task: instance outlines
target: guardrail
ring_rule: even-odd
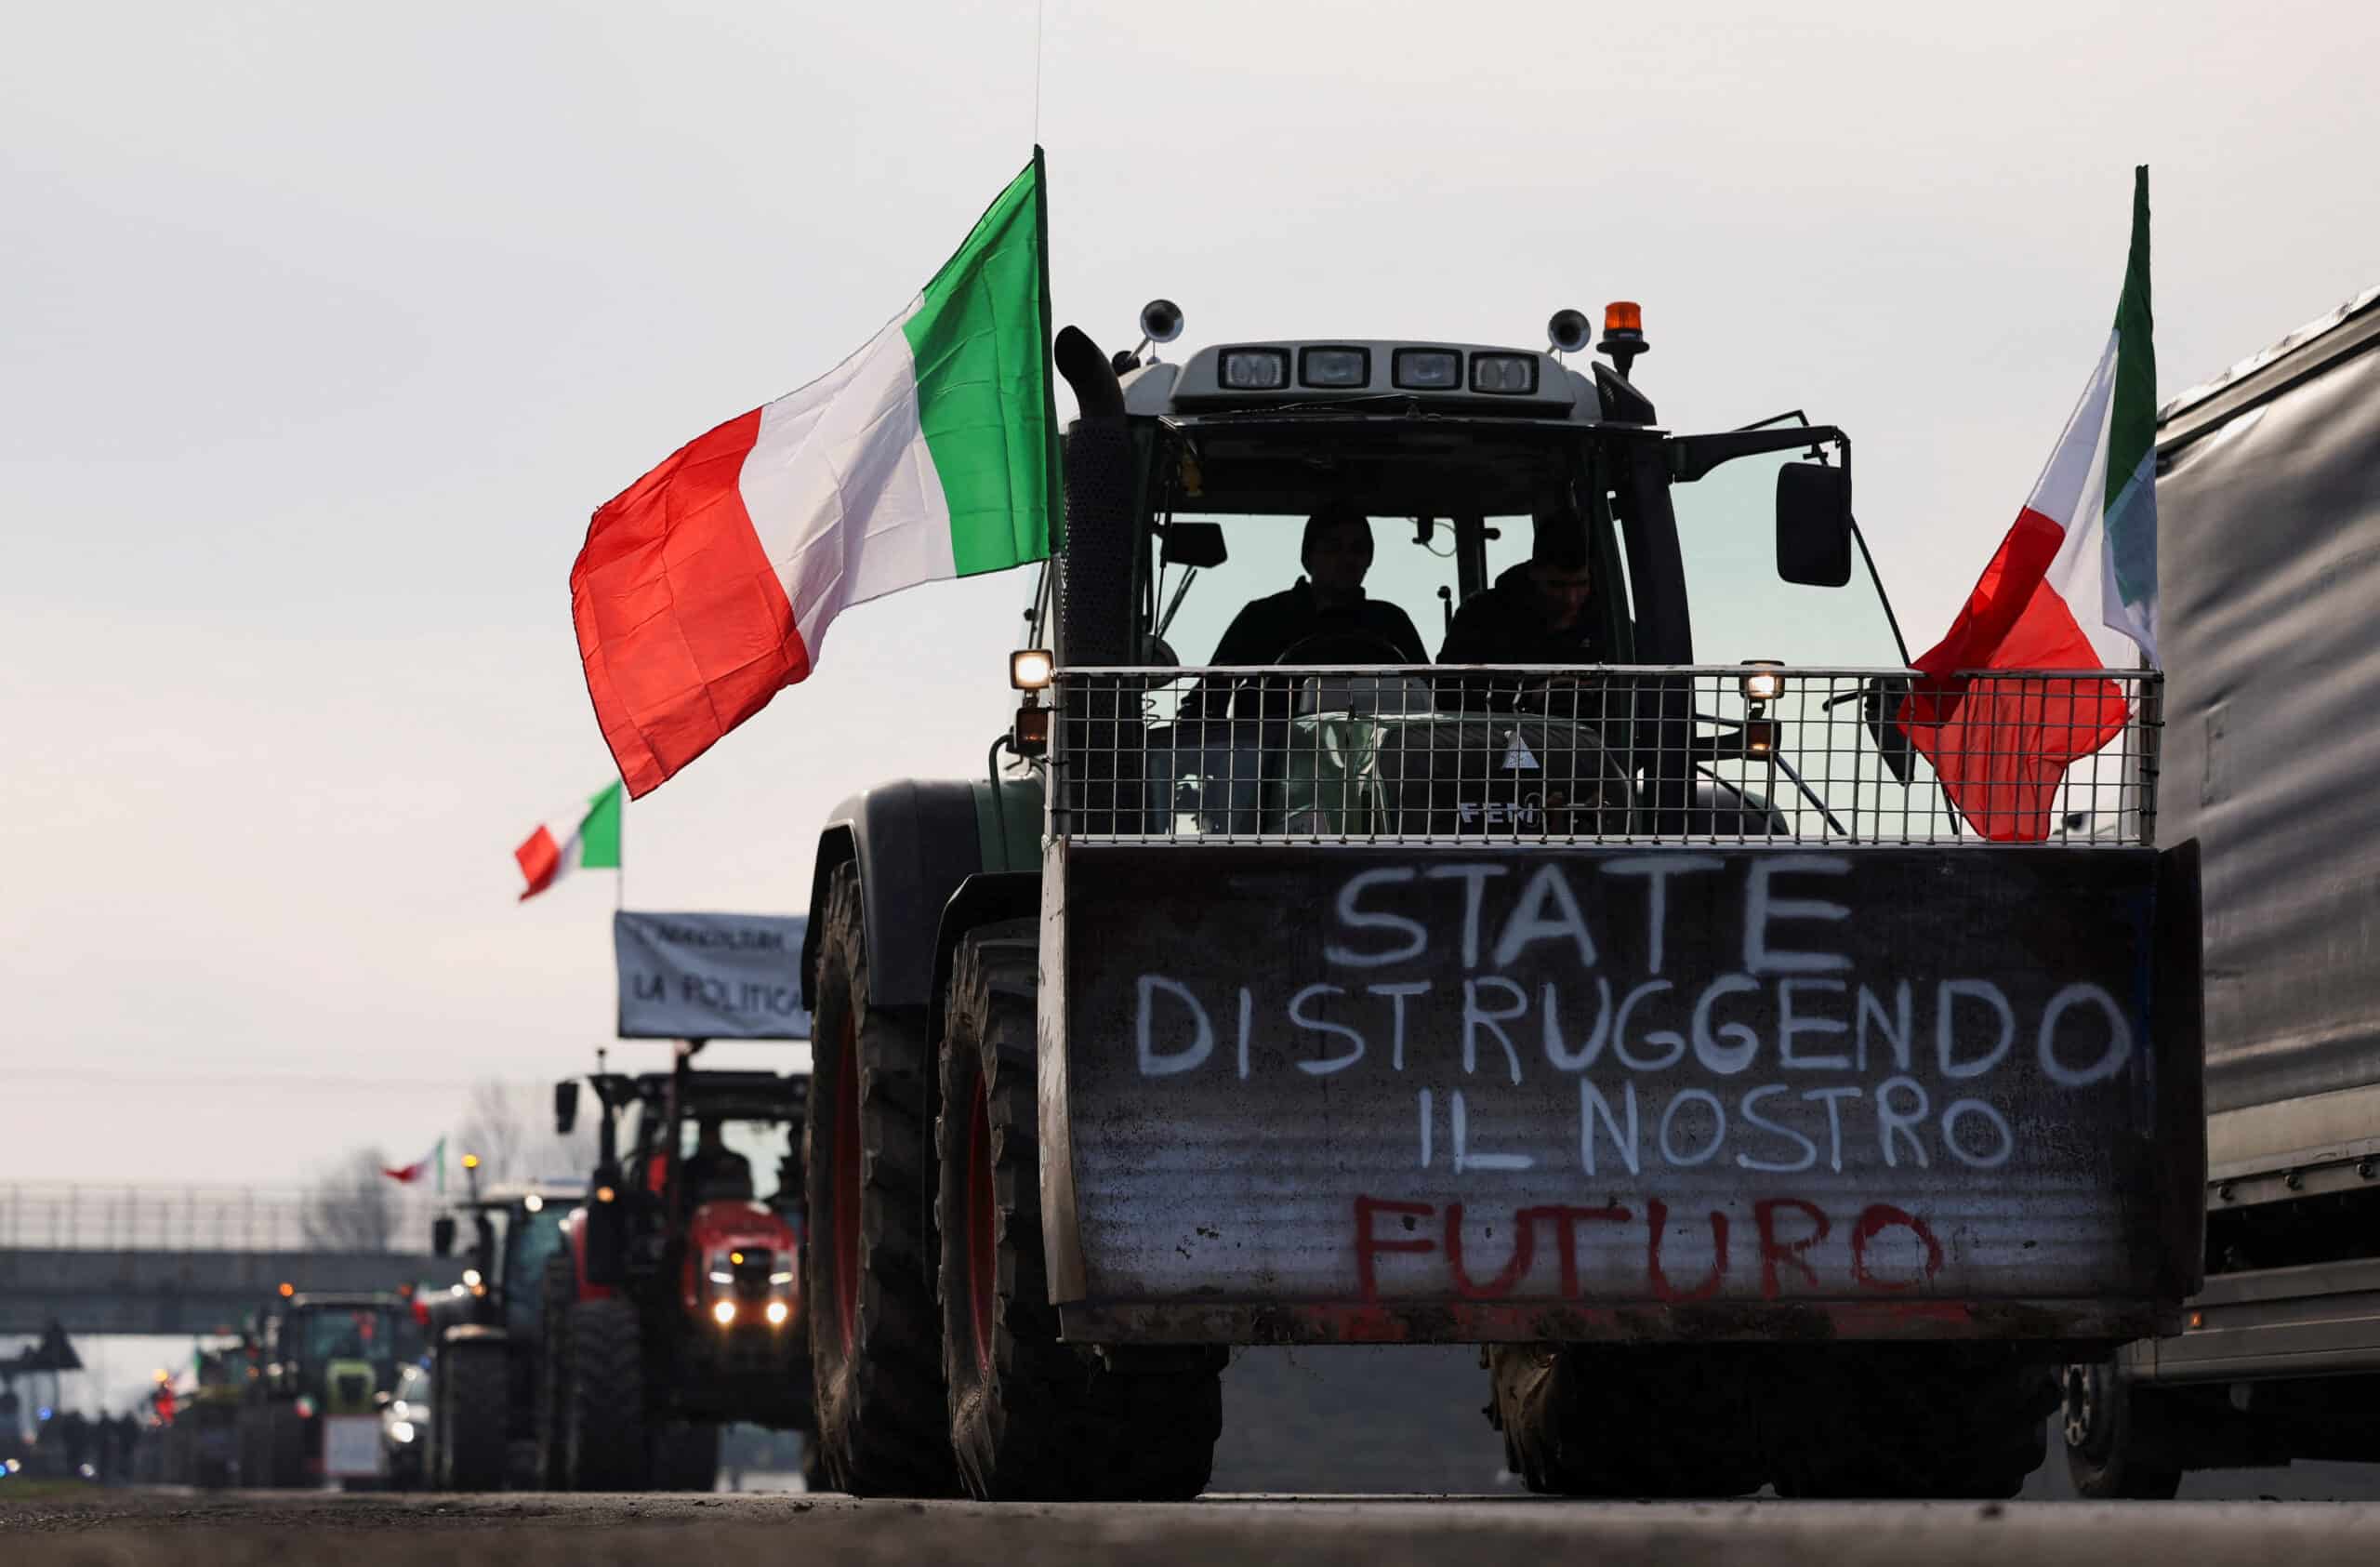
[[[1907,671],[1756,666],[1649,667],[1345,667],[1093,668],[1060,671],[1053,684],[1051,831],[1061,839],[1143,843],[1785,843],[1853,845],[2153,843],[2162,684],[2155,673],[2127,671],[1980,671],[1933,684]]]
[[[0,1188],[0,1251],[76,1250],[397,1254],[427,1251],[430,1222],[441,1200],[392,1185],[387,1194],[368,1197],[286,1189],[180,1188],[33,1183]]]

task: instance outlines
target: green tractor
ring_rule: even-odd
[[[575,1182],[510,1183],[481,1189],[475,1161],[466,1159],[470,1191],[457,1212],[469,1217],[472,1232],[461,1282],[429,1302],[430,1414],[424,1482],[432,1490],[485,1491],[518,1483],[553,1489],[558,1478],[543,1472],[537,1454],[540,1430],[551,1423],[542,1347],[549,1290],[568,1287],[562,1221],[582,1195]],[[433,1220],[432,1249],[441,1257],[453,1254],[456,1239],[457,1213]]]
[[[378,1413],[385,1395],[392,1393],[400,1366],[421,1355],[420,1335],[409,1300],[399,1293],[308,1293],[284,1284],[280,1297],[265,1310],[257,1337],[258,1374],[245,1380],[236,1421],[239,1480],[250,1489],[298,1488],[336,1480],[369,1483],[379,1477]]]

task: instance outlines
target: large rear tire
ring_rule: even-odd
[[[1799,1407],[1832,1413],[1822,1428],[1780,1447],[1773,1478],[1781,1495],[1806,1498],[2010,1498],[2046,1456],[2046,1420],[2059,1403],[2059,1385],[2052,1366],[1988,1348],[1964,1351],[1927,1345],[1873,1345],[1826,1356]]]
[[[632,1303],[615,1296],[575,1303],[569,1313],[567,1443],[570,1489],[592,1491],[636,1491],[649,1489],[651,1482],[642,1354],[639,1319]]]
[[[821,938],[805,1192],[811,1240],[805,1262],[819,1449],[825,1471],[836,1486],[857,1495],[945,1496],[956,1491],[924,1215],[931,1150],[921,1111],[932,1060],[921,1021],[868,1005],[868,960],[857,870],[847,862],[831,874]]]
[[[1508,1465],[1530,1492],[1570,1496],[1665,1498],[1742,1494],[1758,1489],[1765,1478],[1755,1422],[1744,1407],[1747,1384],[1730,1360],[1706,1349],[1620,1349],[1543,1344],[1497,1346],[1488,1352],[1492,1420],[1503,1433]]]
[[[1040,1210],[1036,1029],[1037,949],[1035,923],[1029,919],[985,926],[964,936],[954,958],[941,1058],[942,1094],[937,1133],[942,1329],[951,1442],[966,1491],[982,1500],[1179,1500],[1196,1496],[1208,1483],[1220,1428],[1223,1351],[1204,1348],[1094,1350],[1060,1343],[1056,1309],[1049,1298]]]
[[[2183,1473],[2160,1428],[2169,1425],[2166,1403],[2153,1389],[2136,1388],[2120,1377],[2111,1362],[2069,1365],[2064,1369],[2062,1426],[2068,1471],[2078,1494],[2087,1499],[2172,1499],[2177,1494]]]
[[[509,1351],[503,1341],[464,1340],[440,1348],[432,1394],[445,1419],[443,1451],[447,1487],[459,1493],[502,1490],[507,1477],[508,1442]]]

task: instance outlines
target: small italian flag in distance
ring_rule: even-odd
[[[616,781],[588,800],[576,814],[561,817],[538,827],[515,851],[515,857],[527,883],[519,899],[524,900],[545,891],[575,870],[620,869],[623,785]]]

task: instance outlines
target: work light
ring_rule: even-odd
[[[1222,352],[1219,360],[1219,378],[1224,388],[1236,391],[1272,391],[1285,388],[1289,380],[1289,353],[1281,349],[1234,349]]]
[[[1462,364],[1460,352],[1450,350],[1408,348],[1395,350],[1392,357],[1392,383],[1395,388],[1408,390],[1458,390],[1461,383]]]
[[[1051,684],[1054,670],[1053,655],[1048,650],[1035,648],[1013,651],[1011,657],[1011,681],[1012,688],[1024,691],[1038,691],[1045,688]]]
[[[1326,389],[1353,389],[1367,386],[1369,378],[1369,352],[1359,347],[1306,347],[1300,353],[1300,379],[1304,386]]]
[[[1537,385],[1537,359],[1533,354],[1474,354],[1471,363],[1471,388],[1475,392],[1498,395],[1526,395],[1535,392]]]

